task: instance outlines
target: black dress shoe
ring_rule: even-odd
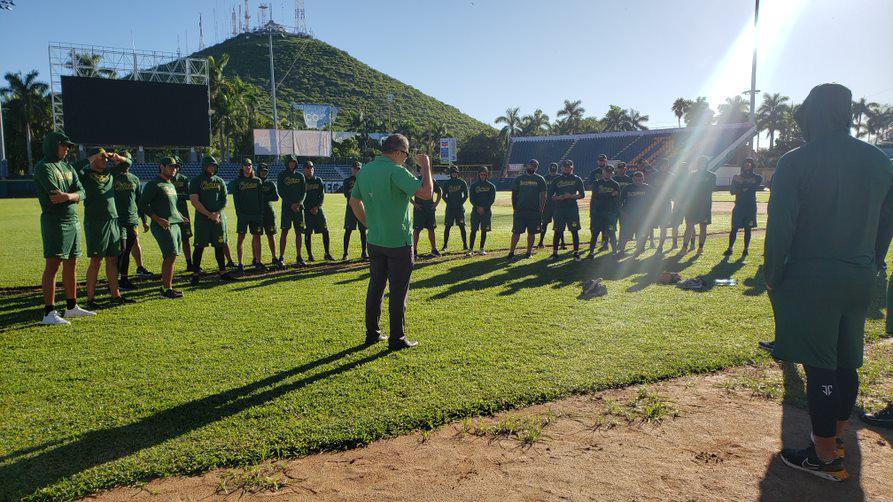
[[[388,339],[387,336],[383,335],[376,335],[378,336],[372,335],[374,336],[367,336],[365,340],[365,344],[368,345],[372,345],[381,341],[384,341]]]
[[[389,340],[388,345],[389,350],[399,350],[416,346],[420,342],[416,341],[410,340],[405,337],[395,340]]]

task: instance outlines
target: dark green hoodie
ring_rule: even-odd
[[[780,158],[773,178],[768,213],[764,274],[769,287],[777,287],[783,279],[785,266],[810,263],[824,267],[838,265],[875,267],[875,248],[879,233],[886,234],[893,208],[893,165],[880,150],[849,135],[852,113],[852,94],[847,88],[836,84],[824,84],[814,88],[798,110],[796,117],[806,144],[789,152]]]
[[[81,200],[85,197],[82,185],[76,172],[70,164],[58,156],[58,146],[67,136],[60,132],[49,132],[43,140],[43,152],[44,156],[35,167],[34,178],[37,189],[37,194],[44,218],[51,218],[58,222],[77,221],[76,202],[67,202],[59,204],[54,204],[50,201],[49,192],[53,190],[70,193],[79,193]]]

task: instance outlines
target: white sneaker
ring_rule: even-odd
[[[466,252],[465,256],[468,257],[474,256],[474,251],[470,251]]]
[[[41,324],[48,325],[70,325],[70,322],[59,315],[58,311],[54,310],[49,313],[42,319]]]
[[[69,318],[95,316],[95,312],[89,311],[82,308],[78,304],[72,309],[66,309],[64,312],[64,318]]]
[[[483,256],[487,255],[488,254],[485,250],[481,249],[479,252],[480,255]]]

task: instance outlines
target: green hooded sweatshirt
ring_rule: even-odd
[[[223,179],[215,174],[211,175],[207,175],[207,167],[212,164],[217,164],[216,160],[210,157],[206,156],[202,159],[202,172],[191,180],[189,187],[189,195],[198,195],[199,201],[209,212],[221,212],[227,204],[228,193],[226,184]],[[198,213],[196,218],[206,218],[202,214]]]
[[[785,267],[800,263],[810,263],[824,267],[837,265],[874,267],[876,242],[880,233],[888,235],[889,222],[893,220],[893,168],[889,159],[877,148],[850,136],[849,131],[852,118],[852,94],[846,87],[836,84],[824,84],[814,88],[801,106],[796,117],[806,144],[789,152],[780,158],[772,182],[764,254],[764,272],[767,284],[774,289],[783,281]]]
[[[63,132],[49,132],[43,140],[43,152],[44,156],[35,167],[34,178],[36,184],[38,200],[42,210],[42,217],[59,222],[79,221],[75,206],[76,202],[66,202],[59,204],[55,204],[50,201],[49,194],[52,190],[68,193],[78,193],[81,199],[85,198],[84,191],[75,169],[67,162],[58,156],[58,147],[67,137]]]

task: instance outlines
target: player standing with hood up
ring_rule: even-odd
[[[478,181],[472,184],[469,190],[469,197],[473,206],[471,217],[471,232],[469,256],[474,254],[474,248],[477,230],[481,230],[480,255],[486,255],[485,246],[487,234],[491,229],[492,212],[491,208],[495,200],[496,188],[494,184],[488,180],[489,172],[488,167],[482,166],[478,172]]]
[[[362,167],[361,163],[358,161],[354,163],[352,176],[348,177],[343,181],[341,190],[345,197],[347,203],[345,211],[344,224],[344,228],[345,232],[343,240],[343,252],[342,261],[347,261],[351,235],[354,230],[358,230],[361,242],[361,259],[364,260],[368,259],[367,250],[367,245],[366,228],[362,223],[358,222],[350,206],[351,193],[357,177]]]
[[[744,234],[744,246],[742,257],[747,256],[750,242],[752,229],[757,227],[757,212],[756,193],[762,183],[762,177],[754,173],[755,162],[753,158],[748,158],[743,161],[740,174],[732,177],[731,192],[735,197],[735,202],[732,214],[732,226],[729,236],[729,246],[723,255],[728,256],[732,254],[738,230],[743,228]]]
[[[312,233],[321,233],[324,247],[324,259],[328,261],[334,260],[330,253],[330,240],[325,212],[322,207],[325,189],[323,180],[315,176],[313,162],[308,160],[304,166],[304,176],[306,183],[306,197],[304,201],[305,243],[309,261],[313,263],[314,259],[312,252]]]
[[[289,154],[286,158],[286,168],[279,174],[277,182],[278,191],[282,201],[281,212],[281,226],[282,234],[280,238],[280,251],[278,264],[279,268],[284,268],[284,254],[288,239],[289,230],[293,228],[296,236],[296,266],[302,266],[307,265],[302,257],[302,238],[304,231],[304,217],[303,206],[306,195],[306,181],[304,175],[297,168],[298,163],[296,156]]]
[[[223,281],[232,281],[236,279],[226,270],[225,249],[227,242],[227,219],[224,210],[227,204],[228,196],[226,185],[223,179],[217,176],[218,161],[209,155],[202,158],[202,173],[191,180],[190,185],[190,198],[192,205],[196,208],[195,223],[195,234],[192,283],[197,284],[200,278],[201,264],[204,248],[210,245],[214,248],[214,252],[218,267],[219,279]]]
[[[454,166],[449,168],[449,176],[451,177],[442,184],[443,198],[446,203],[445,217],[444,242],[441,251],[447,251],[449,237],[451,228],[455,223],[459,228],[463,244],[463,251],[468,251],[465,223],[465,216],[464,203],[469,198],[467,182],[459,177],[459,170]]]

